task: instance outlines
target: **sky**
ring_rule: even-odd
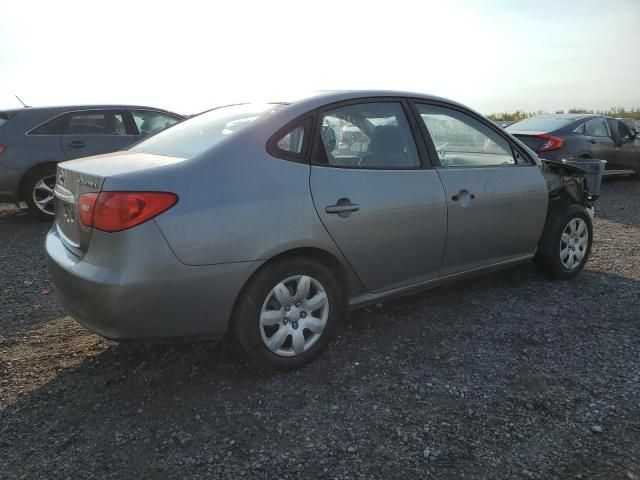
[[[139,0],[79,1],[7,1],[0,16],[0,108],[19,107],[15,94],[32,106],[97,103],[143,104],[189,114],[228,103],[283,98],[314,90],[349,89],[378,89],[407,90],[449,97],[486,114],[504,110],[551,111],[573,107],[599,108],[640,106],[640,0],[509,0],[277,1],[191,1],[167,2]]]

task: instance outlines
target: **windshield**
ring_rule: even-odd
[[[271,114],[284,105],[278,104],[244,104],[218,108],[201,114],[177,124],[135,145],[130,151],[186,158],[191,158],[211,148],[225,138],[240,130],[255,120],[263,116]]]
[[[534,132],[551,132],[561,128],[575,121],[575,118],[553,117],[530,117],[513,124],[505,128],[509,132],[523,132],[527,131]]]

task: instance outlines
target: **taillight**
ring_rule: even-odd
[[[0,145],[0,154],[4,152],[6,149],[6,147],[2,145]]]
[[[84,225],[89,227],[92,226],[93,220],[93,216],[95,204],[99,194],[97,193],[85,193],[80,196],[78,202],[78,211],[81,223]]]
[[[559,149],[563,147],[565,143],[563,139],[546,134],[539,134],[534,136],[545,140],[545,143],[537,149],[537,152],[545,152]]]
[[[85,226],[108,232],[118,232],[138,225],[154,217],[167,210],[177,203],[178,197],[174,193],[158,192],[101,192],[99,193],[86,193],[79,196],[78,208],[80,220]]]

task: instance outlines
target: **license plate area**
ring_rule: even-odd
[[[67,223],[75,223],[76,219],[75,205],[72,205],[65,202],[61,202],[62,204],[64,221]]]

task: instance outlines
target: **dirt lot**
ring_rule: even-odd
[[[121,345],[97,337],[70,320],[58,302],[45,267],[42,244],[48,225],[34,221],[11,206],[0,205],[0,478],[439,478],[640,479],[640,181],[622,179],[606,181],[598,207],[593,255],[583,275],[568,283],[548,281],[529,265],[440,288],[416,296],[354,313],[326,354],[310,366],[293,374],[266,376],[233,359],[221,344]]]

